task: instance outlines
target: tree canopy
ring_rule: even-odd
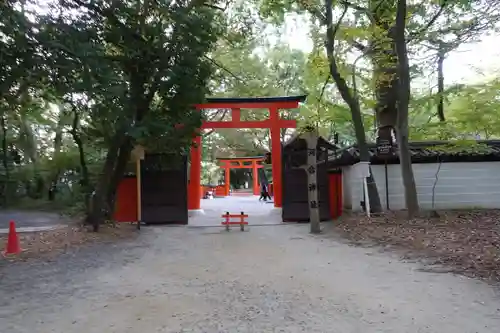
[[[498,2],[486,0],[424,0],[418,1],[390,0],[318,1],[314,0],[206,1],[191,0],[169,1],[138,0],[120,1],[94,0],[63,0],[40,3],[34,0],[5,0],[0,5],[2,20],[0,26],[0,177],[1,205],[7,207],[33,201],[86,210],[89,222],[96,226],[112,212],[117,184],[125,172],[131,170],[130,155],[134,146],[140,144],[149,150],[181,154],[189,149],[193,133],[203,118],[224,119],[229,117],[227,110],[214,110],[203,115],[193,109],[193,105],[202,102],[206,96],[279,96],[308,94],[307,100],[298,110],[283,112],[283,117],[298,120],[301,125],[314,123],[320,135],[341,146],[358,144],[365,159],[367,152],[362,147],[375,139],[386,126],[395,128],[401,155],[405,154],[404,143],[410,140],[497,139],[500,135],[499,73],[490,72],[484,79],[474,83],[449,84],[444,70],[447,57],[463,45],[476,42],[497,31],[500,9]],[[262,129],[203,131],[204,179],[212,181],[218,179],[217,157],[261,155],[269,150],[269,133]],[[292,49],[281,36],[286,17],[292,13],[304,19],[313,49]],[[265,110],[242,113],[243,119],[261,119]],[[411,165],[405,165],[407,181],[412,181]],[[289,130],[281,132],[283,141],[291,134]],[[376,185],[370,191],[376,204]]]

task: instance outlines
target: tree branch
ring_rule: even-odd
[[[218,121],[222,121],[227,114],[228,110],[229,109],[224,109],[224,110]],[[211,130],[203,135],[205,137],[211,135],[215,130],[216,129],[211,129]],[[214,118],[217,117],[218,113],[217,115],[218,111],[211,119],[208,120],[213,121]]]
[[[217,67],[228,73],[231,76],[237,80],[245,85],[246,85],[246,82],[224,66],[218,63],[218,62],[211,58],[205,55],[203,57],[210,61],[213,64]]]
[[[339,3],[349,7],[361,12],[367,13],[369,12],[368,8],[363,7],[356,4],[352,3],[351,2],[342,0],[343,1],[339,1],[341,2]]]
[[[363,13],[369,18],[370,22],[375,23],[375,18],[373,15],[378,9],[385,0],[379,0],[379,1],[376,6],[372,9],[366,8],[350,2],[348,1],[342,0],[338,2],[343,5],[351,8],[359,12]]]
[[[343,19],[346,14],[348,9],[349,8],[346,4],[340,18],[339,19],[331,32],[332,36],[332,47],[334,50],[334,41],[339,29]],[[326,13],[327,21],[327,29],[331,27],[333,18],[332,19],[332,14],[331,7],[330,5],[330,10],[327,10],[327,15]]]
[[[326,87],[330,80],[331,76],[331,74],[329,73],[325,81],[321,91],[320,95],[318,99],[318,102],[321,101],[322,98],[324,94]]]
[[[431,18],[427,24],[425,24],[423,28],[416,32],[410,34],[410,35],[407,42],[408,42],[426,32],[436,21],[445,9],[448,0],[442,0],[440,7],[437,13]]]
[[[224,8],[214,5],[205,3],[204,2],[203,6],[217,10],[224,12],[227,8],[228,7],[228,3],[226,3],[226,7]]]
[[[320,9],[309,1],[305,0],[299,0],[299,4],[305,9],[313,16],[320,21],[321,24],[326,24],[326,20],[325,16],[321,13]]]
[[[350,94],[350,90],[345,80],[341,75],[339,71],[337,63],[335,57],[335,37],[338,30],[343,19],[347,12],[348,8],[349,7],[345,6],[341,16],[334,27],[333,26],[332,8],[333,0],[325,0],[326,13],[327,29],[326,47],[327,55],[330,65],[330,71],[331,75],[338,87],[339,91],[343,98],[348,104],[353,102],[352,95]],[[351,109],[356,106],[350,105],[349,106]]]
[[[315,17],[319,20],[321,24],[328,26],[328,21],[327,14],[326,16],[316,7],[305,2],[305,0],[301,0],[301,4],[311,15]],[[352,3],[347,1],[341,1],[339,2],[344,5],[345,13],[350,8],[354,9],[357,11],[362,12],[367,15],[369,19],[373,22],[373,15],[371,15],[370,10],[366,8]],[[352,41],[348,41],[352,46],[362,52],[367,52],[369,48],[361,43],[353,40]],[[374,10],[375,10],[386,0],[380,0]],[[336,34],[341,24],[339,23],[335,33]],[[346,15],[343,13],[342,18]],[[343,20],[341,19],[338,21],[341,22]]]
[[[340,2],[341,5],[342,3],[345,7],[349,7],[356,10],[356,11],[364,13],[368,18],[372,24],[375,24],[376,22],[374,15],[379,8],[385,1],[386,0],[379,0],[379,1],[376,6],[372,9],[366,8],[352,3],[348,1],[342,0]],[[348,42],[349,43],[354,47],[364,54],[366,55],[370,50],[370,47],[366,46],[359,42],[353,40]]]
[[[360,52],[365,53],[369,50],[368,46],[364,45],[361,43],[353,40],[348,42],[349,43],[355,48],[360,51]]]

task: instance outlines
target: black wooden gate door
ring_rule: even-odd
[[[162,223],[177,224],[188,224],[187,189],[187,160],[185,156],[169,154],[146,154],[144,160],[141,161],[141,208],[142,222],[149,224],[158,224]]]
[[[305,171],[301,169],[284,169],[283,174],[282,189],[283,187],[283,200],[282,215],[283,221],[290,221],[309,222],[309,211],[308,188],[307,175]],[[319,204],[320,221],[329,220],[330,216],[329,194],[327,168],[324,164],[317,167],[317,185]]]
[[[297,137],[285,145],[283,149],[282,189],[283,197],[282,217],[283,221],[292,221],[309,222],[308,178],[306,172],[306,170],[296,168],[307,163],[307,144],[305,140]],[[329,191],[328,168],[326,163],[316,164],[317,178],[316,182],[318,194],[320,219],[324,221],[331,219],[330,208],[330,196]],[[317,155],[318,162],[323,161],[327,158],[327,151],[335,147],[330,144],[322,138],[318,138]]]

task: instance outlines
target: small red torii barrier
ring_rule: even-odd
[[[249,224],[248,223],[244,218],[248,218],[248,215],[244,214],[244,211],[239,214],[229,214],[229,212],[226,212],[226,214],[220,216],[225,219],[221,222],[221,225],[225,226],[226,231],[229,231],[231,225],[240,225],[240,230],[244,232],[244,226]],[[238,221],[231,221],[231,218],[236,218],[240,220]]]

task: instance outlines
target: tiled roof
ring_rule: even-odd
[[[234,98],[222,97],[210,97],[206,98],[206,104],[215,103],[254,103],[258,102],[262,103],[285,102],[303,102],[307,99],[307,95],[300,95],[298,96],[291,96],[269,97],[238,97]]]
[[[243,156],[239,157],[217,157],[216,160],[236,160],[245,159],[249,160],[254,159],[262,159],[266,157],[264,156]]]
[[[296,148],[298,149],[303,148],[307,148],[306,145],[305,140],[301,138],[300,139],[300,134],[296,133],[290,137],[283,145],[284,149],[291,148]],[[324,148],[326,148],[330,150],[336,150],[340,148],[331,143],[325,139],[321,136],[319,136],[318,139],[318,146]]]
[[[410,142],[410,152],[412,159],[412,163],[423,163],[450,162],[470,162],[493,161],[500,161],[500,140],[479,140],[476,142],[480,144],[481,149],[475,152],[465,149],[463,152],[458,149],[453,149],[452,151],[447,148],[453,142],[445,141],[426,141]],[[339,149],[339,150],[329,158],[329,164],[333,167],[351,165],[359,162],[359,150],[356,144],[355,145]],[[386,162],[377,155],[376,143],[368,143],[371,164],[383,164]],[[387,164],[395,164],[399,163],[399,158],[397,152],[397,144],[394,147],[395,154],[387,159]]]

